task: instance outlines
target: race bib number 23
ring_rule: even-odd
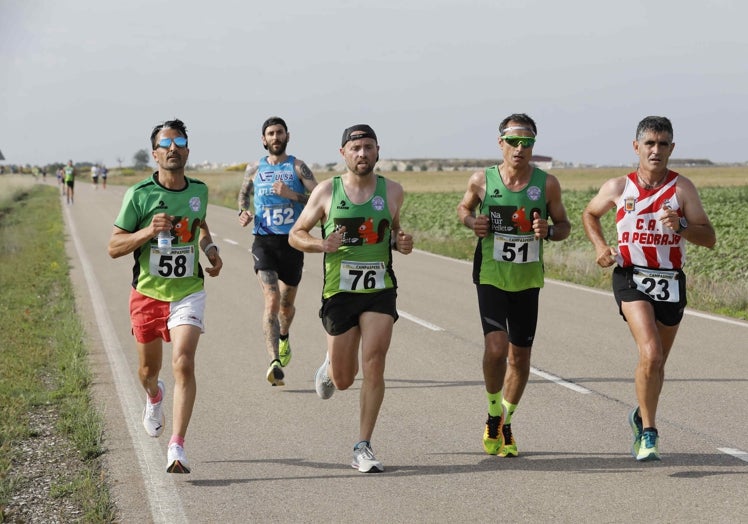
[[[678,274],[674,271],[645,269],[641,268],[635,268],[633,274],[633,279],[638,290],[647,295],[656,301],[671,302],[679,302],[679,283],[677,279]]]

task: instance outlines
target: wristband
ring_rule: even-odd
[[[549,225],[547,230],[547,234],[545,238],[545,240],[551,240],[555,230],[554,225]]]
[[[203,250],[206,256],[207,256],[208,252],[211,248],[215,248],[216,250],[216,254],[220,254],[218,253],[220,252],[218,247],[215,243],[211,242],[205,246],[204,250]]]

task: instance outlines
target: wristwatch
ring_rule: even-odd
[[[679,234],[683,231],[688,228],[688,223],[686,218],[684,217],[680,217],[679,222],[679,228],[675,232]]]
[[[550,240],[554,233],[554,225],[549,225],[547,230],[547,234],[545,238],[545,240]]]

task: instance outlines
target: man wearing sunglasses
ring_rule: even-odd
[[[666,167],[674,147],[672,123],[666,117],[650,116],[643,119],[637,127],[633,148],[640,161],[635,172],[606,181],[584,210],[582,219],[586,234],[595,247],[597,264],[604,268],[615,264],[612,279],[612,286],[619,313],[627,323],[638,349],[639,358],[635,373],[635,388],[638,404],[629,413],[628,420],[633,432],[632,455],[639,461],[659,460],[659,436],[654,419],[664,381],[664,368],[686,306],[686,279],[683,270],[686,240],[711,249],[716,244],[716,236],[693,182]],[[615,207],[616,213],[617,247],[607,245],[600,218]]]
[[[239,212],[239,222],[243,228],[254,220],[252,253],[254,261],[254,269],[264,297],[263,330],[266,349],[271,361],[265,376],[272,386],[283,386],[285,375],[282,368],[289,364],[291,357],[289,330],[295,314],[295,299],[302,275],[303,253],[291,247],[288,242],[288,235],[308,199],[308,195],[317,184],[314,174],[303,161],[286,153],[290,137],[285,121],[279,117],[270,117],[262,125],[262,144],[269,154],[259,160],[257,165],[248,164],[238,198]],[[251,196],[254,204],[253,211],[250,201]]]
[[[109,255],[114,259],[133,252],[134,263],[130,305],[131,324],[139,356],[139,377],[147,395],[143,424],[149,437],[159,437],[163,431],[165,422],[163,407],[166,386],[159,376],[162,365],[163,341],[172,342],[172,365],[174,376],[172,432],[167,455],[167,473],[191,473],[184,449],[184,440],[196,397],[195,356],[203,326],[205,299],[203,268],[198,261],[202,250],[211,265],[204,270],[212,277],[218,276],[223,264],[217,247],[213,242],[206,220],[208,189],[203,182],[185,176],[185,166],[189,155],[187,131],[183,122],[175,119],[156,126],[151,133],[152,155],[158,167],[153,175],[127,190],[108,245]],[[178,224],[182,226],[168,253],[161,252],[156,240],[161,231],[173,235]]]
[[[486,453],[503,457],[518,456],[518,448],[511,429],[511,421],[529,378],[531,351],[537,323],[539,291],[544,284],[543,253],[543,240],[559,241],[568,237],[571,227],[561,197],[561,188],[557,178],[530,164],[537,131],[535,122],[527,114],[513,114],[504,119],[499,126],[498,145],[502,152],[503,163],[475,173],[470,177],[465,195],[456,208],[460,221],[478,237],[473,266],[473,280],[477,288],[478,302],[484,337],[483,371],[488,403],[488,416],[483,436],[483,445]]]

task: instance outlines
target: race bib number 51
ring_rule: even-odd
[[[340,269],[340,284],[339,289],[345,291],[356,291],[385,288],[385,266],[384,262],[364,262],[342,261]]]
[[[495,260],[514,263],[527,263],[539,261],[539,251],[540,241],[532,235],[513,235],[496,233],[494,236],[494,247],[493,256]]]
[[[158,276],[165,278],[180,278],[192,276],[194,272],[194,247],[191,245],[179,247],[172,247],[170,255],[163,254],[155,247],[151,248],[149,263],[149,271],[151,275]]]

